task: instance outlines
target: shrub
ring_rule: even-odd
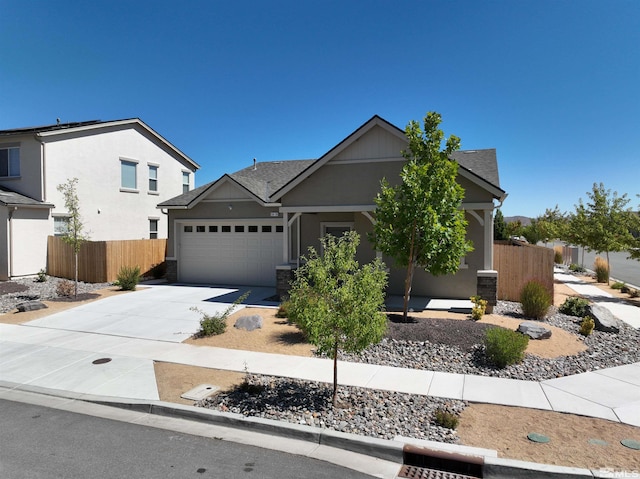
[[[624,282],[616,281],[610,286],[612,289],[621,290],[625,287],[625,283]]]
[[[544,318],[552,303],[552,296],[544,286],[538,281],[533,280],[526,283],[521,292],[520,297],[520,301],[522,305],[523,312],[525,316],[540,320]]]
[[[636,289],[631,289],[628,294],[629,294],[631,298],[636,298],[640,296],[640,292]]]
[[[440,408],[435,411],[434,418],[436,425],[446,428],[451,429],[456,429],[459,423],[459,419],[457,415],[456,415],[444,409]]]
[[[583,273],[586,272],[585,268],[580,265],[576,264],[577,263],[573,263],[569,266],[569,270],[573,272],[579,273]]]
[[[585,317],[584,317],[580,325],[580,334],[584,335],[585,336],[589,336],[592,332],[595,326],[595,322],[594,321],[591,317],[587,316]]]
[[[563,247],[561,246],[554,246],[554,263],[559,264],[563,264]]]
[[[36,282],[42,283],[47,281],[47,278],[46,273],[44,269],[41,269],[37,274]]]
[[[56,292],[58,296],[66,297],[70,297],[74,296],[75,292],[75,286],[74,282],[67,280],[62,280],[58,282],[56,288]]]
[[[117,277],[117,285],[123,290],[127,291],[131,291],[135,290],[138,283],[140,279],[140,266],[131,267],[127,266],[120,267]]]
[[[280,304],[278,309],[276,313],[276,317],[279,318],[288,318],[291,310],[291,305],[290,301],[286,300],[288,301],[284,301]]]
[[[627,285],[623,285],[620,289],[621,294],[622,293],[629,294],[631,291],[631,287],[630,289]]]
[[[559,310],[560,313],[572,316],[578,317],[582,317],[586,316],[588,312],[589,304],[588,300],[577,296],[571,296],[573,297],[568,297],[560,307]]]
[[[599,283],[608,283],[609,279],[609,266],[606,260],[600,257],[595,257],[594,268],[596,276],[596,281]]]
[[[197,337],[205,337],[215,335],[219,335],[225,332],[227,325],[226,321],[228,316],[232,313],[236,306],[243,302],[249,295],[251,291],[247,291],[232,303],[225,311],[216,313],[209,315],[197,307],[191,307],[190,310],[199,313],[202,317],[200,321],[200,329],[196,334]]]
[[[503,368],[509,365],[521,362],[524,357],[524,352],[526,349],[529,341],[529,337],[520,333],[500,327],[494,327],[488,329],[485,334],[484,344],[486,356],[491,363],[498,367]]]
[[[473,295],[470,299],[474,305],[472,308],[472,319],[477,321],[481,319],[484,314],[485,314],[487,305],[487,300],[482,299],[479,295]]]

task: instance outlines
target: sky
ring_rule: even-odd
[[[139,118],[202,166],[196,175],[196,187],[259,161],[319,158],[375,114],[403,129],[411,119],[420,121],[429,110],[441,113],[443,133],[460,137],[463,149],[497,148],[501,188],[509,194],[502,207],[504,216],[537,216],[558,205],[561,211],[572,211],[580,198],[585,200],[595,181],[630,198],[630,207],[638,208],[640,188],[640,0],[577,0],[321,1],[115,0],[0,0],[0,129],[89,120]]]

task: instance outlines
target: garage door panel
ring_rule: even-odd
[[[195,225],[190,233],[181,228],[178,252],[179,280],[186,282],[275,286],[275,266],[281,262],[283,234],[274,232],[279,222],[267,223],[253,223],[249,221],[226,222],[203,222],[206,232],[197,232]],[[222,232],[222,224],[231,226],[231,232]],[[271,232],[264,232],[263,225],[271,225]],[[217,226],[217,232],[212,232],[211,226]],[[257,225],[250,231],[249,225]]]

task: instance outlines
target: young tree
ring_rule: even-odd
[[[77,188],[78,178],[73,178],[64,183],[57,186],[57,190],[63,194],[65,207],[69,215],[66,219],[66,225],[65,232],[62,238],[64,242],[72,246],[74,253],[75,281],[74,296],[77,296],[78,278],[78,256],[82,243],[88,240],[88,236],[85,232],[80,212],[80,202],[77,193]]]
[[[627,205],[630,201],[625,193],[620,197],[616,191],[611,194],[611,190],[605,189],[603,183],[598,184],[594,183],[592,191],[587,193],[590,201],[584,207],[581,198],[576,209],[583,210],[586,218],[585,242],[589,249],[598,253],[605,253],[608,265],[610,269],[609,252],[628,251],[635,241],[631,233],[638,223],[638,217]]]
[[[515,236],[523,236],[524,228],[520,220],[517,220],[506,223],[506,231],[508,238]]]
[[[380,191],[375,200],[376,206],[374,231],[370,238],[376,249],[393,258],[398,265],[407,268],[405,280],[403,317],[406,321],[415,268],[420,267],[434,275],[453,273],[458,270],[461,258],[473,249],[466,237],[466,223],[464,211],[460,209],[465,190],[456,182],[458,167],[457,163],[449,158],[450,154],[459,148],[460,139],[452,135],[447,139],[445,148],[440,150],[445,134],[438,128],[442,118],[438,113],[428,112],[424,119],[424,132],[417,121],[410,121],[405,130],[409,145],[408,150],[401,152],[407,161],[400,174],[401,183],[393,187],[383,178]]]
[[[494,240],[504,240],[508,239],[505,220],[503,214],[500,209],[497,209],[495,214],[494,223]]]
[[[327,354],[333,361],[333,404],[336,405],[337,395],[337,363],[339,351],[359,352],[371,344],[379,342],[386,332],[387,320],[383,313],[384,305],[384,291],[386,284],[387,274],[383,263],[378,259],[361,267],[355,259],[356,250],[360,240],[356,232],[348,232],[338,239],[330,235],[321,238],[322,250],[321,256],[311,247],[304,264],[298,269],[290,291],[290,320],[298,326],[321,353]]]

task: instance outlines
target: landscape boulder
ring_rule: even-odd
[[[594,319],[595,325],[595,329],[599,331],[606,332],[619,333],[620,325],[618,318],[614,317],[610,310],[597,304],[591,304],[589,308],[589,315]]]
[[[263,320],[261,316],[257,315],[253,315],[251,316],[242,316],[235,322],[234,326],[235,328],[244,329],[248,331],[253,331],[253,330],[262,328]]]
[[[49,308],[43,302],[35,300],[31,300],[33,301],[28,301],[20,303],[16,306],[19,312],[32,311]]]
[[[531,322],[523,322],[518,327],[517,331],[528,336],[532,339],[536,340],[541,339],[547,339],[551,337],[552,331],[544,327],[537,323]]]

